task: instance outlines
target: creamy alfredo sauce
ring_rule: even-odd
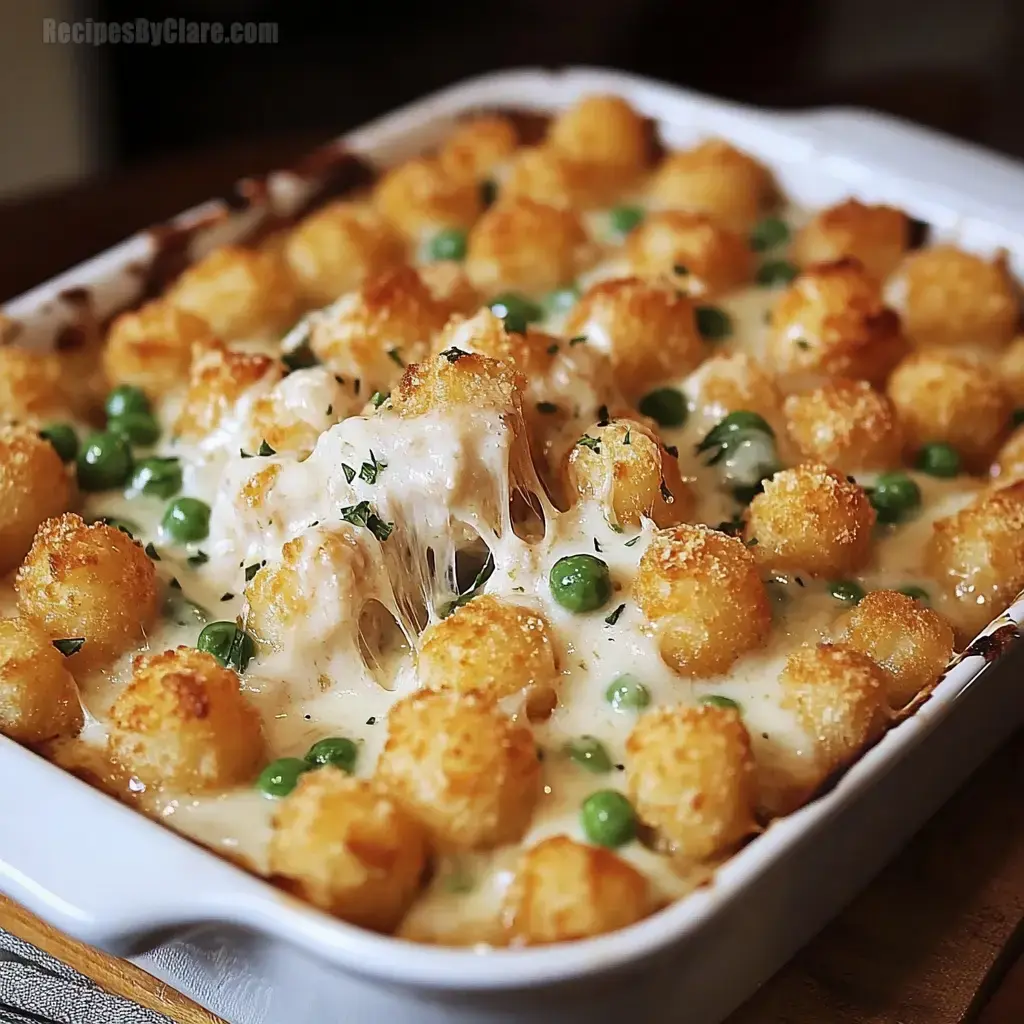
[[[196,445],[161,443],[156,453],[180,456],[186,473],[182,493],[203,499],[213,508],[210,538],[186,547],[174,546],[158,527],[166,502],[144,496],[103,494],[87,499],[84,515],[127,519],[138,540],[155,544],[166,596],[165,613],[144,651],[194,644],[205,621],[245,618],[246,567],[279,562],[284,542],[340,527],[339,508],[367,499],[396,530],[382,545],[367,529],[355,530],[364,560],[359,568],[327,567],[311,559],[297,563],[312,611],[279,650],[263,649],[242,678],[243,690],[262,713],[270,757],[301,756],[315,740],[344,735],[361,745],[356,774],[370,776],[386,736],[389,706],[418,685],[411,649],[418,626],[410,605],[440,607],[451,594],[440,571],[432,579],[425,568],[425,550],[432,548],[438,567],[449,565],[457,549],[482,536],[496,564],[484,591],[542,611],[553,627],[562,675],[559,704],[549,719],[532,727],[543,754],[544,792],[524,845],[558,832],[582,839],[578,807],[594,789],[622,788],[625,743],[637,713],[614,710],[604,697],[609,683],[624,673],[644,682],[655,705],[694,702],[712,693],[738,700],[753,742],[768,806],[783,812],[806,795],[811,742],[781,703],[777,678],[788,653],[799,644],[825,639],[846,607],[830,595],[826,582],[793,576],[770,581],[776,619],[767,647],[740,658],[725,677],[685,680],[674,675],[661,660],[629,592],[632,577],[654,527],[619,532],[609,526],[597,502],[584,502],[562,515],[548,506],[545,536],[526,541],[515,534],[508,518],[510,431],[496,414],[465,410],[404,420],[385,410],[346,418],[324,430],[310,456],[241,457],[238,449],[252,401],[268,388],[258,384],[211,437]],[[444,859],[401,929],[410,938],[459,943],[497,941],[496,913],[515,866],[517,847]],[[267,870],[267,845],[275,802],[250,787],[203,798],[147,792],[137,781],[115,777],[112,784],[135,797],[148,814],[260,873]],[[925,500],[915,520],[895,528],[880,527],[872,564],[856,579],[867,589],[923,583],[941,609],[940,593],[924,576],[920,558],[933,520],[963,507],[979,486],[966,478],[947,482],[915,475]],[[739,509],[721,487],[720,467],[705,467],[693,448],[717,419],[692,409],[698,371],[688,379],[667,382],[691,396],[691,414],[685,428],[661,431],[667,444],[678,446],[681,473],[698,495],[697,520],[716,525]],[[568,613],[552,599],[548,572],[558,557],[595,552],[609,565],[616,591],[606,608],[584,615]],[[80,765],[104,745],[106,711],[130,674],[130,655],[111,668],[80,681],[88,724],[81,738],[54,754],[61,763]],[[761,355],[774,289],[753,287],[717,302],[732,317],[734,331],[716,350]],[[634,842],[617,852],[647,875],[664,901],[680,897],[706,877]],[[564,745],[585,734],[602,740],[616,766],[606,776],[589,773],[565,756]],[[397,623],[368,655],[360,637],[360,613],[368,597],[380,602]],[[292,374],[293,403],[323,394],[323,369]],[[372,484],[342,474],[342,463],[358,466],[372,453],[387,465]],[[629,272],[615,253],[581,278],[581,286]],[[591,233],[608,238],[607,214],[590,217]],[[271,468],[272,483],[253,489],[252,478]],[[165,427],[175,419],[174,399],[162,410]],[[566,429],[586,428],[596,418],[589,413]],[[558,334],[562,319],[556,316],[540,327]],[[244,347],[274,351],[277,346],[257,340]],[[521,715],[522,700],[509,700],[505,710]],[[201,550],[209,559],[199,567],[189,563]]]

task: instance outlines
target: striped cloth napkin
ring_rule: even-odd
[[[0,1021],[4,1024],[171,1024],[166,1017],[106,992],[88,978],[26,942],[0,929]]]

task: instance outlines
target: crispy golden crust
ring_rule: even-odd
[[[865,381],[856,381],[839,378],[831,381],[812,391],[791,395],[786,399],[784,408],[788,433],[805,459],[831,465],[845,472],[892,468],[900,465],[903,449],[903,434],[893,402]]]
[[[956,603],[955,622],[962,637],[969,640],[992,619],[1006,609],[1024,586],[1024,481],[1018,481],[1006,487],[983,495],[957,514],[938,520],[934,523],[933,534],[925,554],[925,565]]]
[[[577,940],[617,930],[641,920],[651,912],[655,903],[647,879],[629,864],[607,849],[578,843],[563,835],[547,838],[523,853],[504,901],[503,924],[512,942],[535,945]]]
[[[649,161],[650,145],[650,132],[642,116],[620,97],[609,95],[591,95],[579,100],[555,118],[548,131],[548,142],[550,146],[570,159],[593,166],[609,184],[622,187],[637,177]]]
[[[442,169],[454,179],[477,182],[485,178],[501,163],[514,153],[518,144],[517,130],[508,118],[496,115],[474,117],[457,126],[447,138],[441,148],[439,156]]]
[[[1001,348],[1009,342],[1019,325],[1020,310],[1016,289],[1003,252],[990,261],[948,245],[938,245],[909,254],[896,276],[899,290],[903,292],[903,320],[907,335],[918,346],[933,346],[965,344]]]
[[[52,446],[27,426],[0,426],[0,576],[17,567],[28,551],[40,523],[67,510],[71,496],[71,485],[61,460]]]
[[[694,497],[690,489],[681,479],[677,459],[668,453],[654,432],[636,420],[617,417],[606,424],[588,427],[585,434],[586,444],[576,443],[566,457],[567,486],[581,498],[599,500],[610,524],[620,526],[640,526],[641,517],[652,518],[657,526],[663,528],[685,521],[693,513]]]
[[[705,526],[682,524],[657,533],[641,558],[633,586],[633,596],[658,640],[661,656],[677,674],[705,676],[725,672],[739,656],[764,644],[771,626],[770,603],[753,556],[741,541]]]
[[[398,165],[385,173],[374,189],[373,201],[382,214],[408,239],[417,240],[446,228],[468,229],[482,212],[480,191],[475,180],[450,173],[437,159],[417,158]]]
[[[906,705],[921,691],[933,685],[945,668],[953,654],[954,634],[951,625],[939,614],[917,600],[895,591],[880,590],[871,592],[837,623],[836,635],[844,645],[867,655],[887,671],[886,694],[890,706],[897,709]]]
[[[1011,396],[1016,406],[1024,406],[1024,334],[1020,334],[1012,340],[1000,357],[998,365],[998,370],[1000,378],[1004,387]]]
[[[815,576],[845,574],[863,567],[870,557],[875,513],[863,488],[851,482],[839,472],[821,464],[805,464],[795,468],[778,472],[764,483],[764,491],[753,499],[747,512],[744,535],[759,564],[776,571],[803,571]]]
[[[460,351],[452,357],[441,353],[408,367],[391,396],[392,408],[400,415],[406,417],[419,416],[434,410],[463,406],[512,412],[521,410],[521,395],[526,381],[513,362]]]
[[[326,205],[305,218],[291,231],[284,245],[284,254],[307,305],[322,306],[358,287],[367,279],[404,262],[407,244],[383,216],[370,206],[362,203],[339,201]]]
[[[570,281],[597,256],[579,218],[574,212],[523,198],[512,198],[499,202],[484,214],[469,234],[466,270],[474,286],[485,295],[493,295],[506,289],[534,294],[546,292]]]
[[[888,682],[885,671],[866,654],[840,645],[818,644],[797,649],[789,657],[779,679],[783,694],[783,705],[794,711],[801,725],[814,740],[819,768],[823,775],[851,760],[868,744],[880,736],[886,726]]]
[[[661,708],[642,714],[627,741],[626,784],[640,819],[657,829],[678,855],[700,861],[724,853],[754,831],[754,763],[747,731],[737,711],[708,706],[695,707],[679,706]]]
[[[424,829],[371,781],[350,778],[334,767],[325,767],[302,776],[293,792],[282,801],[276,813],[270,845],[270,867],[275,881],[302,898],[341,919],[376,931],[389,932],[398,926],[420,888],[427,861],[427,847]]]
[[[683,375],[698,364],[706,353],[706,346],[698,331],[692,301],[670,285],[631,277],[599,282],[589,288],[575,305],[565,325],[565,333],[571,336],[588,336],[588,342],[608,351],[619,386],[628,397],[637,398],[666,379]]]
[[[389,714],[389,736],[377,766],[377,776],[393,797],[424,824],[438,845],[448,848],[485,849],[519,840],[528,826],[541,788],[541,768],[531,730],[508,719],[489,697],[473,692],[421,690],[395,703]]]
[[[251,781],[264,760],[264,747],[260,715],[240,692],[238,675],[223,666],[211,655],[184,646],[155,655],[134,657],[132,678],[111,707],[108,749],[113,759],[147,786],[192,793],[221,790]]]
[[[509,603],[491,595],[482,595],[468,602],[446,618],[428,627],[420,637],[417,659],[417,675],[422,685],[433,689],[476,690],[497,700],[530,688],[555,690],[559,682],[558,666],[550,627],[544,616],[526,607]]]
[[[188,378],[194,346],[205,347],[215,345],[216,339],[209,325],[200,317],[178,308],[163,300],[156,300],[145,305],[138,310],[121,314],[113,323],[107,336],[103,356],[103,367],[111,384],[130,384],[140,387],[152,396],[160,396],[175,388]]]
[[[231,349],[218,342],[194,347],[185,397],[174,426],[174,433],[187,440],[200,440],[216,430],[241,398],[258,384],[270,385],[280,379],[284,368],[278,361],[268,356]]]
[[[584,210],[601,205],[608,200],[608,187],[600,172],[601,168],[574,160],[550,146],[535,146],[521,148],[511,162],[508,175],[502,183],[501,201],[524,198],[555,207],[576,210]]]
[[[140,545],[119,529],[99,523],[88,525],[76,514],[67,513],[42,523],[14,581],[21,613],[35,620],[51,638],[85,637],[83,648],[67,660],[72,671],[106,665],[120,653],[143,640],[145,632],[155,619],[159,602],[155,567]]]
[[[327,317],[315,323],[310,335],[310,347],[319,359],[343,377],[360,378],[363,392],[368,395],[375,391],[388,392],[401,375],[403,367],[422,359],[429,349],[432,336],[442,328],[448,316],[448,310],[435,300],[415,270],[409,267],[397,267],[366,280],[359,290],[348,295],[335,306]]]
[[[718,422],[732,411],[745,410],[756,412],[772,423],[779,422],[782,403],[781,393],[772,375],[751,355],[741,352],[717,354],[703,362],[690,378],[687,389],[695,398],[695,411],[712,422]]]
[[[691,149],[668,154],[657,168],[650,187],[651,196],[656,204],[664,207],[706,214],[734,230],[742,232],[750,228],[770,204],[774,191],[769,170],[750,156],[721,139],[708,139]]]
[[[912,452],[929,442],[945,442],[957,449],[970,470],[980,471],[987,467],[1010,429],[1012,402],[996,372],[970,356],[946,351],[919,351],[911,354],[896,367],[888,383],[887,392],[895,406],[904,429],[907,448]]]
[[[780,297],[772,311],[767,354],[770,363],[779,374],[811,374],[867,380],[876,385],[882,383],[907,350],[898,315],[883,304],[880,285],[853,259],[815,266],[802,272]]]
[[[62,374],[60,361],[56,355],[0,345],[0,418],[38,423],[66,412],[68,403],[61,381]]]
[[[803,267],[850,258],[856,259],[876,280],[883,281],[897,268],[909,244],[910,226],[908,216],[901,210],[887,205],[865,205],[853,197],[821,211],[795,236],[793,254],[797,262]]]
[[[166,302],[203,319],[218,337],[231,340],[278,332],[291,323],[298,309],[297,288],[286,263],[275,250],[256,250],[224,245],[185,270],[165,295]]]
[[[640,225],[628,234],[625,244],[626,255],[634,272],[642,277],[654,278],[668,277],[693,293],[704,295],[716,295],[728,292],[750,282],[754,269],[754,258],[745,238],[703,214],[672,210],[648,214]]]
[[[482,296],[477,292],[465,271],[462,263],[450,260],[443,260],[426,264],[418,268],[419,276],[435,302],[445,310],[449,315],[456,314],[468,315],[474,313],[480,308],[483,301]]]
[[[35,624],[24,618],[2,618],[0,622],[0,733],[22,744],[37,744],[60,737],[73,736],[80,731],[84,718],[74,679],[64,664],[65,659],[52,645],[48,636]]]

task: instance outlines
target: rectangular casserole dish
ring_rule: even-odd
[[[482,954],[417,946],[367,933],[327,917],[120,805],[1,737],[0,770],[12,783],[0,791],[0,890],[73,936],[125,955],[227,1019],[250,1024],[315,1020],[422,1022],[589,1022],[664,1019],[668,1005],[693,1024],[718,1022],[764,981],[856,891],[1024,717],[1019,687],[1020,652],[1011,650],[1024,609],[1019,600],[940,682],[928,700],[857,762],[829,792],[771,827],[719,870],[712,885],[636,926],[598,939],[545,949]],[[100,320],[137,299],[185,259],[296,211],[322,188],[343,189],[359,180],[359,165],[347,152],[385,166],[436,144],[460,115],[483,106],[555,111],[587,93],[614,92],[657,121],[666,143],[678,147],[708,133],[720,134],[766,162],[795,201],[818,206],[851,195],[896,204],[931,225],[934,235],[976,250],[1006,249],[1018,277],[1024,270],[1024,169],[995,156],[877,115],[845,111],[784,114],[751,111],[618,73],[580,69],[561,72],[521,71],[481,77],[414,104],[328,146],[297,170],[239,184],[232,197],[195,209],[173,223],[140,235],[9,304],[4,314],[19,326],[6,337],[10,343],[37,346],[71,344],[85,313]]]

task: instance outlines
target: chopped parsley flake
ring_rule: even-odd
[[[579,344],[583,344],[587,342],[587,335],[579,335],[575,336],[569,340],[569,346],[571,347],[575,346]]]
[[[378,460],[371,449],[370,452],[370,461],[362,463],[359,473],[360,479],[369,484],[375,484],[381,470],[387,467],[387,463],[382,460]]]
[[[233,599],[235,595],[231,592],[225,592],[220,599],[221,602],[225,602],[229,601]]]
[[[624,547],[632,547],[638,543],[642,535],[638,535],[625,543]]]
[[[152,542],[146,544],[144,550],[146,555],[151,559],[155,561],[160,561],[161,558],[157,550]]]
[[[246,582],[251,581],[261,568],[261,563],[253,563],[245,568],[245,578]]]
[[[592,437],[585,433],[578,441],[577,444],[590,449],[596,453],[600,453],[601,448],[600,443],[600,439]]]
[[[353,467],[349,466],[348,464],[342,463],[341,466],[348,483],[352,483],[356,475],[356,472]]]
[[[615,625],[626,607],[625,603],[622,603],[615,608],[604,620],[608,625]]]
[[[440,355],[447,359],[449,363],[453,364],[468,353],[454,346],[441,352]]]
[[[553,414],[558,412],[558,406],[554,403],[546,401],[538,402],[536,407],[538,411],[543,414]]]
[[[685,276],[689,274],[689,270],[687,266],[681,263],[678,263],[673,266],[673,272],[678,275]]]
[[[75,637],[71,638],[55,639],[51,641],[53,646],[63,655],[67,657],[77,653],[84,645],[87,640],[83,637]]]
[[[383,393],[377,390],[371,397],[370,401],[374,408],[380,408],[380,406],[384,404],[390,396],[389,393]]]
[[[598,410],[598,426],[606,426],[610,421],[609,411],[607,405],[601,405]]]
[[[668,487],[664,479],[662,479],[660,483],[660,492],[662,497],[667,503],[671,503],[674,501],[674,497]]]
[[[400,367],[404,369],[405,365],[402,359],[398,347],[394,347],[388,350],[388,357]]]
[[[549,345],[546,351],[550,355],[554,355],[558,353],[559,349],[558,344],[554,343]]]
[[[194,567],[198,567],[205,564],[209,561],[209,557],[203,550],[199,550],[187,558],[188,565]]]
[[[595,537],[593,542],[595,551],[596,552],[601,554],[602,550],[599,540]]]
[[[758,539],[755,537],[744,541],[744,543],[747,548],[751,548],[758,545]]]
[[[364,500],[355,505],[343,507],[340,512],[341,518],[345,521],[368,529],[379,541],[383,542],[387,540],[393,531],[394,524],[383,521],[372,507],[369,502]]]
[[[631,445],[631,431],[628,427],[623,438],[623,445]]]
[[[265,440],[262,440],[259,448],[256,454],[261,457],[265,457],[272,456],[277,454],[276,450],[271,447]]]
[[[376,717],[371,715],[366,721],[366,725],[372,726],[376,724]]]

